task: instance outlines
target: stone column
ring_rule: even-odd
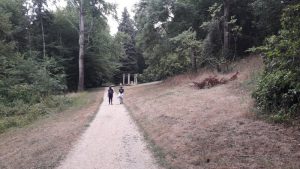
[[[136,86],[138,83],[138,74],[135,74],[134,77],[134,82]]]
[[[127,75],[123,74],[123,84],[121,85],[125,85],[126,76]]]
[[[128,85],[130,85],[130,73],[128,73]]]

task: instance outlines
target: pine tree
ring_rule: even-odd
[[[122,14],[122,19],[120,24],[118,28],[119,33],[125,34],[125,38],[123,40],[123,45],[124,53],[120,60],[121,64],[122,64],[120,68],[121,73],[141,73],[144,66],[144,61],[142,55],[138,52],[136,48],[135,41],[136,31],[134,25],[134,21],[131,19],[127,9],[125,7],[124,10]]]
[[[127,8],[124,8],[124,11],[122,13],[122,19],[120,25],[119,23],[118,31],[130,35],[130,36],[133,41],[135,37],[135,33],[136,31],[134,27],[134,21],[131,19],[128,11]]]

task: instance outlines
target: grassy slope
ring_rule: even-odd
[[[41,103],[30,106],[25,104],[21,104],[18,106],[14,107],[15,113],[16,111],[15,115],[6,117],[0,116],[0,133],[4,132],[8,129],[14,127],[22,127],[26,125],[30,124],[36,120],[44,116],[50,115],[54,113],[61,112],[65,110],[69,110],[78,108],[87,104],[91,101],[88,97],[90,96],[88,92],[81,92],[83,93],[72,94],[68,94],[65,96],[60,95],[56,96],[49,97],[43,100]]]
[[[97,112],[99,105],[102,101],[103,93],[103,89],[98,89],[92,91],[75,94],[76,93],[66,96],[72,99],[71,104],[67,105],[70,107],[63,107],[64,111],[51,113],[44,116],[40,117],[31,124],[20,128],[12,128],[4,133],[0,134],[0,168],[3,169],[15,168],[22,169],[37,169],[44,168],[42,169],[55,168],[61,160],[66,156],[72,145],[86,128]]]
[[[260,59],[256,57],[252,57],[241,61],[235,65],[235,70],[240,71],[239,79],[228,84],[215,87],[210,89],[198,90],[189,86],[190,82],[202,79],[214,73],[207,71],[201,73],[197,76],[182,75],[168,80],[164,84],[132,87],[126,90],[126,98],[125,102],[132,114],[134,118],[144,131],[147,137],[154,145],[154,149],[160,161],[168,168],[180,168],[184,169],[203,168],[209,169],[218,168],[226,168],[231,169],[238,168],[295,168],[299,168],[300,164],[300,144],[299,131],[292,128],[286,128],[267,123],[263,121],[256,119],[253,110],[253,102],[250,96],[250,92],[255,84],[255,80],[262,64]],[[220,77],[229,75],[214,74]]]

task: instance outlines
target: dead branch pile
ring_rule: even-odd
[[[196,87],[200,89],[209,88],[216,86],[216,85],[225,84],[230,81],[233,81],[237,79],[237,74],[238,76],[239,72],[236,72],[235,74],[228,79],[223,79],[225,78],[218,79],[217,76],[212,76],[214,77],[210,76],[210,77],[204,79],[203,81],[199,82],[193,82],[193,83]]]

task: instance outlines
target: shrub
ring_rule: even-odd
[[[289,117],[285,114],[299,115],[300,105],[300,31],[300,4],[296,5],[290,6],[285,9],[281,19],[282,29],[278,36],[273,36],[267,39],[265,46],[256,48],[264,53],[264,60],[266,67],[264,72],[253,95],[256,101],[257,107],[264,112],[278,113],[278,116],[274,116],[276,120],[282,117]]]
[[[155,81],[165,79],[168,77],[172,76],[185,72],[189,69],[190,65],[190,60],[188,56],[184,55],[181,56],[175,53],[172,53],[168,54],[160,60],[159,64],[152,66],[148,67],[144,72],[144,73],[140,78],[140,80],[144,82],[151,81]]]
[[[29,57],[13,51],[14,47],[14,43],[6,44],[0,41],[0,119],[0,132],[4,131],[7,128],[17,126],[21,126],[29,123],[40,116],[62,108],[67,103],[67,99],[63,97],[54,97],[53,95],[61,94],[65,87],[64,78],[64,72],[53,58],[48,58],[40,59],[37,57]]]
[[[292,113],[296,111],[300,106],[299,102],[300,100],[300,93],[299,82],[297,79],[297,74],[290,71],[279,70],[279,71],[264,74],[259,82],[256,90],[253,95],[256,100],[257,107],[261,110],[265,112],[273,112]]]
[[[30,123],[40,117],[44,115],[62,111],[69,107],[73,106],[75,103],[81,96],[76,97],[72,98],[58,95],[59,96],[50,96],[42,99],[40,103],[30,104],[26,103],[22,100],[16,100],[12,102],[5,104],[4,104],[0,102],[0,133],[7,129],[7,128],[14,127],[18,127],[26,125]],[[81,105],[83,104],[78,104]]]

